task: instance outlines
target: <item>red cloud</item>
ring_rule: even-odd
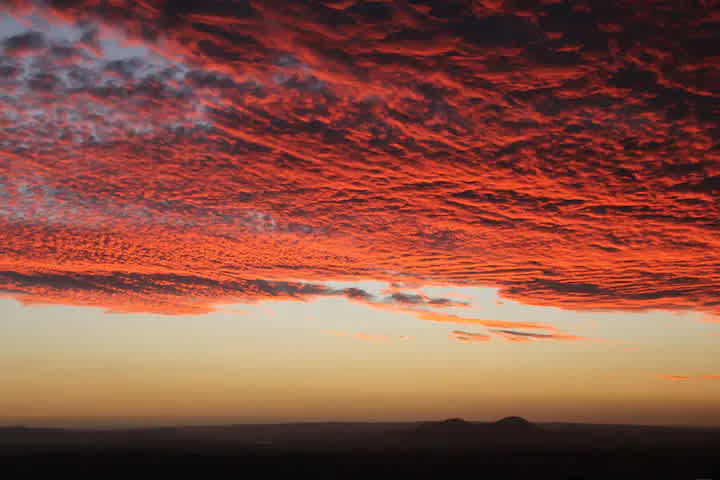
[[[720,314],[720,235],[720,157],[716,143],[720,113],[720,63],[713,50],[718,41],[712,9],[657,9],[640,2],[605,2],[603,8],[572,9],[565,4],[541,3],[519,11],[501,2],[492,7],[477,3],[455,12],[402,3],[383,3],[369,9],[352,2],[246,2],[227,9],[212,2],[99,2],[87,0],[37,7],[34,13],[79,29],[72,47],[38,31],[1,39],[0,88],[0,289],[26,303],[47,302],[102,306],[112,310],[193,313],[210,311],[216,303],[274,298],[305,299],[332,293],[316,286],[326,280],[377,280],[435,285],[490,286],[519,302],[581,310],[691,309]],[[125,44],[143,46],[183,66],[148,58],[105,60],[97,36],[109,26],[122,33]],[[30,12],[29,2],[13,2],[7,9],[18,17]],[[546,328],[481,323],[492,328]],[[394,301],[412,303],[416,297],[403,296]],[[625,34],[640,27],[644,35]]]

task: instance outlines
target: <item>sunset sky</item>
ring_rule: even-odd
[[[484,421],[517,414],[530,420],[720,426],[720,1],[607,1],[414,0],[365,2],[353,0],[255,1],[0,0],[0,424],[104,426],[242,422],[423,420],[453,417]]]

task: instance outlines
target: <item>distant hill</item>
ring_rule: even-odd
[[[720,445],[720,429],[677,428],[641,426],[543,423],[539,426],[519,416],[509,416],[494,422],[471,422],[457,417],[439,421],[408,423],[353,423],[337,422],[315,423],[184,426],[119,429],[71,429],[26,427],[18,426],[0,427],[0,457],[7,451],[25,451],[28,447],[48,449],[56,448],[142,449],[148,451],[171,450],[206,451],[313,451],[317,452],[356,451],[404,451],[416,449],[424,451],[450,452],[469,451],[514,451],[514,447],[535,449],[616,448],[624,444],[647,448],[663,445],[702,447],[707,444]]]
[[[492,423],[475,423],[457,417],[440,421],[402,424],[321,423],[261,425],[229,425],[182,427],[161,427],[137,429],[102,430],[69,430],[54,428],[0,427],[0,445],[17,444],[67,444],[90,443],[109,445],[119,445],[197,443],[224,443],[230,445],[255,446],[259,445],[308,446],[336,446],[344,444],[368,444],[429,445],[436,444],[440,445],[464,443],[471,444],[491,444],[497,442],[523,442],[535,440],[547,432],[521,417],[511,416]]]
[[[435,422],[426,422],[419,425],[416,430],[417,434],[440,435],[460,435],[473,434],[478,431],[478,425],[459,418],[453,418]]]
[[[517,416],[508,416],[491,425],[494,430],[503,432],[514,433],[536,433],[542,431],[539,427],[525,419]]]
[[[542,431],[539,427],[521,417],[515,416],[510,416],[493,423],[474,423],[458,418],[453,418],[436,422],[426,422],[419,425],[415,431],[418,435],[425,435],[466,437],[484,435],[501,436],[505,437],[511,435],[536,434]]]

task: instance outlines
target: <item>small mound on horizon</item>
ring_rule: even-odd
[[[459,426],[464,425],[462,426],[472,425],[472,423],[465,420],[461,418],[450,418],[437,423],[449,426]]]
[[[452,434],[457,433],[464,433],[472,431],[477,427],[475,425],[461,418],[451,418],[441,421],[424,423],[419,426],[418,430],[422,432],[443,434],[444,433]]]
[[[538,431],[539,429],[536,425],[529,421],[521,417],[517,416],[509,416],[501,419],[494,423],[495,426],[500,427],[505,431],[512,432],[521,432]]]
[[[419,425],[415,431],[422,436],[465,438],[492,438],[497,437],[505,439],[512,438],[524,438],[529,435],[541,432],[542,430],[530,421],[518,416],[509,416],[492,423],[475,423],[467,421],[461,418],[450,418],[442,421],[426,422]]]

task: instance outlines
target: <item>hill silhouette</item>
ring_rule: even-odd
[[[453,418],[435,422],[427,422],[420,424],[415,431],[420,434],[437,435],[449,435],[458,434],[462,435],[475,433],[477,430],[477,425],[460,418]]]
[[[424,478],[430,474],[441,477],[480,471],[492,478],[531,478],[536,477],[561,478],[604,478],[632,474],[639,478],[718,478],[720,474],[720,429],[641,426],[545,423],[538,426],[520,417],[510,416],[495,422],[471,422],[458,418],[422,423],[321,423],[182,426],[102,430],[22,427],[0,427],[0,470],[5,478],[33,478],[61,473],[75,474],[80,471],[103,478],[135,478],[139,475],[180,478],[206,477],[209,472],[222,472],[236,476],[250,476],[254,473],[294,475],[298,472],[330,473],[332,477],[367,476],[378,471],[391,471],[399,476]]]
[[[505,417],[493,424],[495,430],[510,433],[535,433],[542,430],[534,424],[523,418],[518,416],[509,416]]]
[[[514,436],[539,434],[543,430],[522,417],[514,416],[510,416],[493,423],[478,423],[470,422],[460,418],[452,418],[441,421],[433,422],[426,422],[419,425],[413,432],[420,437],[453,437],[457,439],[481,439],[481,437],[492,438],[506,438]]]

